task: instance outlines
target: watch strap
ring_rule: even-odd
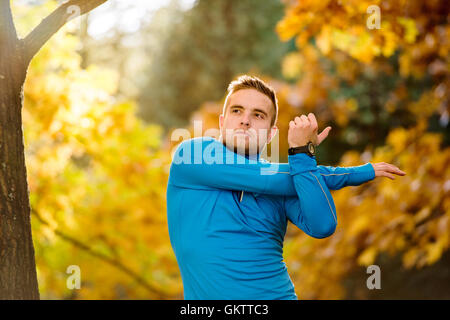
[[[305,153],[310,154],[309,150],[308,149],[308,145],[304,145],[304,146],[289,148],[288,150],[288,154],[290,155],[294,155],[300,153]]]

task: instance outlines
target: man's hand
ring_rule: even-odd
[[[317,134],[318,130],[318,125],[315,117],[313,113],[309,113],[308,116],[302,115],[300,117],[296,117],[292,122],[291,120],[289,124],[288,139],[288,143],[290,148],[302,146],[306,145],[310,140],[316,147],[327,137],[331,127],[326,128],[319,134]]]
[[[402,176],[406,175],[406,173],[401,170],[397,167],[391,164],[383,162],[379,162],[381,163],[375,163],[373,164],[371,163],[375,171],[375,177],[379,177],[382,176],[395,180],[394,174]]]

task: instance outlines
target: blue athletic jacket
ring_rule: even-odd
[[[320,239],[333,235],[337,225],[336,209],[330,191],[347,186],[356,186],[375,178],[375,173],[371,164],[349,167],[318,166],[315,158],[304,154],[289,155],[289,163],[272,164],[261,160],[252,160],[228,150],[221,142],[212,138],[204,137],[183,141],[175,151],[171,167],[167,190],[167,215],[170,240],[181,272],[185,299],[219,300],[223,299],[244,300],[298,299],[283,259],[283,242],[289,220],[311,237]]]

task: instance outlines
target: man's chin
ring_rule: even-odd
[[[250,155],[249,152],[249,148],[247,147],[243,147],[235,146],[233,150],[236,153],[244,156],[248,156]]]
[[[240,135],[233,135],[235,136],[230,136],[225,139],[222,135],[220,139],[225,146],[230,150],[236,153],[241,155],[248,156],[256,155],[260,152],[257,143],[253,139],[248,136]]]
[[[229,145],[228,144],[226,145],[228,149],[232,150],[236,153],[245,156],[250,156],[258,154],[258,149],[256,146],[252,145],[251,145],[247,142],[245,143],[240,143]]]

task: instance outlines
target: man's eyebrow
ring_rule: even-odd
[[[266,116],[269,114],[263,110],[258,108],[254,108],[256,109],[253,109],[253,111],[262,113]],[[230,110],[234,108],[235,109],[244,109],[244,107],[240,105],[232,105],[228,108],[230,108]]]

